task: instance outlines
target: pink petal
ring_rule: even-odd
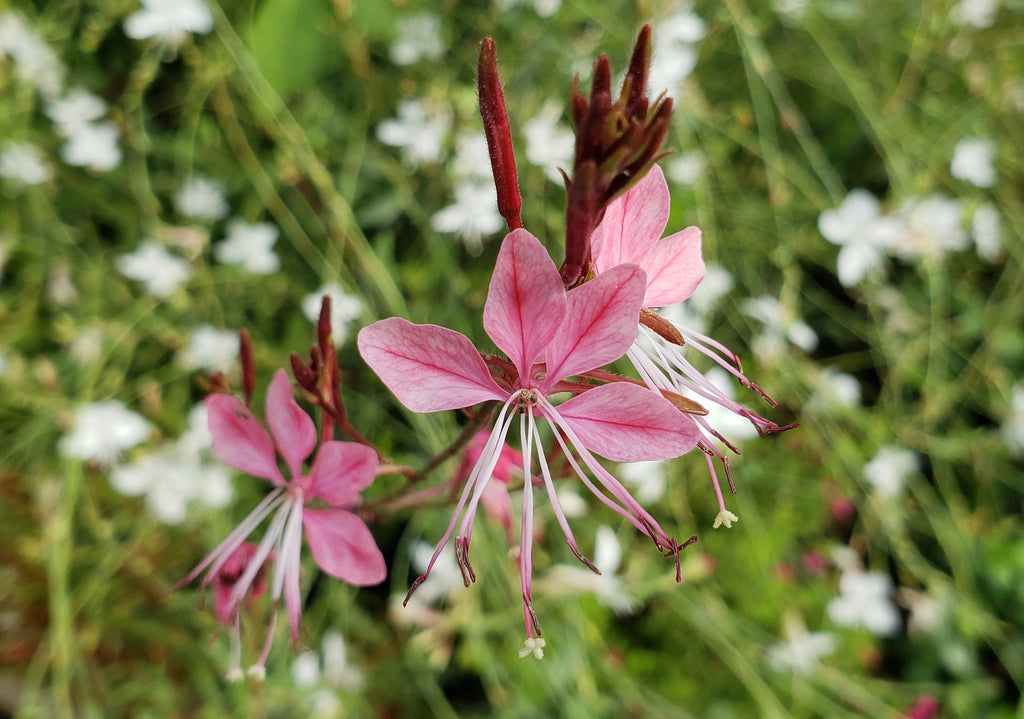
[[[330,504],[339,507],[350,506],[361,491],[373,482],[378,461],[376,452],[368,446],[352,442],[329,441],[322,444],[313,463],[308,490],[310,495],[322,498]]]
[[[268,479],[276,484],[284,484],[284,479],[277,466],[274,444],[268,432],[244,405],[235,397],[219,393],[208,396],[205,401],[214,453],[226,463],[247,474]]]
[[[313,556],[318,565],[328,574],[356,586],[368,586],[378,584],[386,578],[387,569],[384,558],[366,524],[355,515],[343,509],[317,510],[306,509],[303,514],[306,536]]]
[[[557,330],[565,311],[565,293],[558,270],[539,240],[525,230],[518,228],[505,237],[499,252],[489,288],[484,310],[484,328],[493,341],[512,361],[522,376],[526,376],[531,366],[538,358]]]
[[[701,233],[698,227],[691,226],[656,243],[648,252],[640,263],[647,275],[648,285],[643,303],[645,307],[661,307],[677,303],[689,297],[704,278],[705,266],[701,254]]]
[[[592,239],[592,250],[597,272],[602,273],[615,266],[624,263],[640,264],[642,259],[656,243],[667,225],[670,207],[670,197],[667,183],[659,166],[654,165],[645,177],[607,208],[601,224]]]
[[[615,267],[569,292],[565,319],[547,350],[547,377],[544,384],[545,390],[563,378],[596,368],[620,358],[636,338],[642,298],[647,285],[645,273],[637,265],[628,264]]]
[[[357,342],[361,356],[397,398],[409,409],[418,412],[429,412],[466,407],[490,399],[507,399],[509,395],[496,384],[479,354],[468,338],[458,332],[434,325],[417,325],[401,318],[387,318],[364,328],[359,332]]]
[[[302,463],[310,454],[317,441],[316,428],[311,418],[300,408],[295,399],[287,373],[284,369],[279,369],[275,373],[267,392],[266,413],[268,422],[279,452],[284,457],[294,479],[302,474]]]
[[[638,461],[663,459],[679,456],[693,448],[700,437],[696,424],[666,400],[648,389],[625,382],[615,382],[586,391],[558,406],[557,411],[590,451],[614,461]]]

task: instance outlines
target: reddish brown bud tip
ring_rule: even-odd
[[[324,293],[322,301],[320,312],[317,325],[317,336],[318,344],[322,347],[333,346],[331,320],[331,307],[332,301],[330,295]]]
[[[521,198],[518,185],[510,128],[499,75],[497,71],[495,45],[492,38],[486,36],[481,44],[478,62],[478,84],[479,104],[496,188],[498,209],[510,230],[522,227],[521,216]]]

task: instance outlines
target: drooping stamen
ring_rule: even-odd
[[[533,421],[532,404],[528,408],[529,421],[526,414],[520,414],[520,422],[524,483],[521,518],[520,554],[519,558],[521,586],[525,627],[528,636],[533,637],[535,632],[539,637],[540,633],[538,620],[532,605],[531,585],[532,581],[533,511],[533,489],[531,460],[533,452],[533,433],[529,431],[527,424]]]

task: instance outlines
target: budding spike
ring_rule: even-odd
[[[478,62],[478,85],[479,103],[496,189],[498,208],[510,231],[522,227],[521,216],[521,202],[509,123],[499,76],[497,70],[494,38],[485,37],[481,44]]]

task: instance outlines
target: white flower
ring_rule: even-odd
[[[124,31],[130,38],[138,40],[152,38],[164,43],[173,48],[179,47],[190,33],[206,34],[213,29],[213,18],[207,6],[200,0],[142,0],[143,7],[124,20]]]
[[[319,317],[323,296],[328,295],[331,299],[331,315],[330,319],[334,343],[337,347],[342,345],[347,338],[349,325],[362,314],[363,307],[359,299],[348,293],[337,283],[328,283],[316,291],[305,296],[302,301],[302,310],[305,317],[311,322],[316,323]]]
[[[465,181],[455,187],[455,203],[444,208],[433,215],[430,224],[435,231],[456,234],[463,242],[470,253],[477,256],[482,250],[482,236],[496,233],[504,227],[505,223],[497,208],[496,192],[492,184],[472,181]]]
[[[229,208],[225,197],[223,184],[200,176],[192,176],[175,197],[175,207],[181,215],[198,220],[211,221],[220,220],[228,214]]]
[[[101,98],[82,87],[77,87],[65,93],[62,97],[50,100],[46,105],[46,114],[58,128],[63,135],[70,136],[81,126],[101,119],[107,113],[107,105]]]
[[[485,135],[480,131],[463,131],[455,138],[455,154],[451,162],[454,175],[461,180],[470,179],[484,180],[491,182],[492,175],[491,171],[490,158]]]
[[[954,149],[950,167],[950,174],[955,178],[967,181],[980,188],[989,188],[994,186],[996,181],[996,171],[993,161],[994,145],[991,141],[969,137],[959,141]]]
[[[179,362],[188,370],[197,370],[201,369],[228,373],[235,365],[239,351],[239,338],[237,332],[219,329],[206,324],[193,327],[187,346],[178,355]]]
[[[971,25],[982,30],[990,27],[995,23],[995,17],[999,7],[999,0],[961,0],[950,10],[950,19],[955,23],[961,25]]]
[[[292,664],[292,679],[298,688],[309,689],[322,684],[332,687],[353,690],[359,689],[363,683],[362,671],[347,662],[347,651],[344,636],[336,630],[330,630],[324,634],[321,647],[321,654],[311,650],[299,655]]]
[[[531,5],[538,16],[545,18],[553,16],[561,6],[562,0],[494,0],[494,6],[500,12],[504,12],[518,5]]]
[[[905,232],[903,224],[898,219],[881,216],[879,201],[864,189],[853,189],[837,209],[825,211],[819,216],[818,227],[822,235],[830,242],[841,247],[837,259],[837,272],[840,282],[847,287],[855,286],[872,271],[882,266],[885,253]]]
[[[416,99],[406,99],[399,101],[397,108],[398,116],[381,122],[377,125],[376,136],[382,142],[388,145],[401,148],[403,156],[412,165],[436,162],[440,159],[443,141],[450,128],[451,121],[448,109]]]
[[[530,163],[542,168],[549,179],[553,182],[563,184],[559,167],[571,172],[575,141],[574,134],[570,129],[559,122],[562,115],[562,109],[560,103],[549,99],[542,106],[538,114],[526,122],[523,127],[526,143],[526,157]]]
[[[827,607],[828,615],[837,625],[851,627],[863,627],[877,636],[890,637],[897,633],[901,625],[898,610],[890,598],[893,588],[891,580],[888,576],[880,572],[868,572],[853,569],[842,572],[839,583],[840,595],[832,600]]]
[[[621,562],[622,549],[614,531],[606,525],[600,525],[596,532],[593,560],[594,565],[601,570],[601,574],[597,574],[582,564],[561,564],[554,566],[541,582],[545,592],[561,593],[570,592],[582,592],[593,593],[599,601],[613,610],[616,614],[623,616],[635,613],[639,607],[637,601],[628,594],[622,581],[616,574]]]
[[[133,252],[119,256],[116,261],[117,269],[124,275],[143,284],[148,292],[160,298],[165,298],[172,294],[182,282],[191,277],[193,270],[191,264],[182,258],[169,252],[157,241],[147,241]]]
[[[989,262],[995,262],[1003,254],[1003,246],[1001,234],[999,213],[995,206],[990,203],[985,203],[976,208],[973,214],[971,229],[977,253],[981,258]]]
[[[813,411],[821,412],[843,407],[851,407],[860,404],[861,391],[859,382],[853,376],[830,367],[821,369],[816,379],[816,388],[806,404],[806,408]]]
[[[421,12],[400,16],[396,21],[397,38],[389,48],[389,56],[394,63],[400,65],[412,65],[422,59],[439,60],[444,53],[445,47],[441,37],[441,22],[437,16],[429,12]]]
[[[780,673],[809,674],[814,670],[822,657],[832,654],[837,649],[837,640],[833,634],[825,632],[807,632],[801,623],[797,628],[787,624],[786,640],[769,647],[766,652],[766,659],[773,670]]]
[[[66,70],[58,56],[40,36],[15,13],[8,11],[0,15],[0,61],[5,56],[9,56],[14,62],[17,77],[27,85],[34,87],[46,98],[53,98],[60,92]]]
[[[968,243],[968,235],[962,224],[960,202],[954,199],[937,195],[932,195],[924,198],[909,198],[901,204],[899,213],[906,223],[906,232],[903,238],[894,244],[892,248],[893,253],[905,259],[911,260],[920,257],[939,257],[950,251],[957,251],[965,249]]]
[[[239,265],[253,274],[268,275],[277,272],[280,267],[280,261],[273,249],[279,234],[278,229],[270,223],[262,223],[250,224],[235,218],[227,224],[226,238],[213,248],[214,259],[222,263]]]
[[[61,157],[68,165],[82,167],[101,172],[113,169],[120,163],[121,153],[118,145],[119,131],[116,125],[110,122],[84,123],[75,127],[61,149]]]
[[[51,175],[49,170],[43,161],[40,151],[32,144],[25,142],[10,142],[5,145],[0,153],[0,176],[11,181],[27,185],[37,185],[47,182]]]
[[[1017,385],[1012,389],[1011,409],[1008,415],[1004,420],[1001,429],[1003,440],[1011,454],[1018,456],[1024,456],[1024,385]]]
[[[664,90],[674,97],[680,84],[695,68],[698,58],[698,52],[696,46],[706,35],[706,26],[703,20],[690,10],[684,10],[673,14],[655,23],[652,32],[652,44],[654,51],[652,55],[648,85],[655,95]]]
[[[796,318],[795,314],[778,300],[770,296],[744,299],[741,311],[764,325],[763,331],[756,341],[762,353],[768,356],[778,356],[784,351],[786,340],[805,351],[811,351],[817,346],[818,340],[816,332],[807,324]]]
[[[665,170],[666,176],[675,183],[682,185],[692,185],[698,180],[704,169],[706,162],[705,155],[699,151],[689,151],[674,157],[666,163]]]
[[[65,457],[107,465],[115,461],[121,453],[139,444],[150,435],[150,425],[142,416],[128,409],[118,400],[107,400],[84,405],[76,410],[71,430],[63,437],[59,445],[60,454]]]
[[[911,450],[892,446],[884,446],[878,450],[874,458],[867,463],[863,470],[864,477],[868,483],[872,485],[877,495],[883,498],[897,497],[901,493],[906,477],[918,470],[919,462],[917,454]]]
[[[696,393],[691,393],[690,398],[702,404],[708,411],[706,418],[708,424],[723,435],[730,443],[735,444],[758,437],[757,429],[750,420],[734,411],[716,402],[709,402]],[[720,366],[713,366],[704,373],[704,377],[728,399],[735,400],[736,379]]]
[[[635,497],[642,504],[647,504],[659,501],[664,495],[667,484],[664,460],[649,460],[623,463],[619,466],[618,477],[635,487]]]
[[[67,307],[77,302],[79,295],[72,278],[70,265],[64,261],[56,261],[50,268],[47,281],[47,297],[54,304],[61,307]]]

